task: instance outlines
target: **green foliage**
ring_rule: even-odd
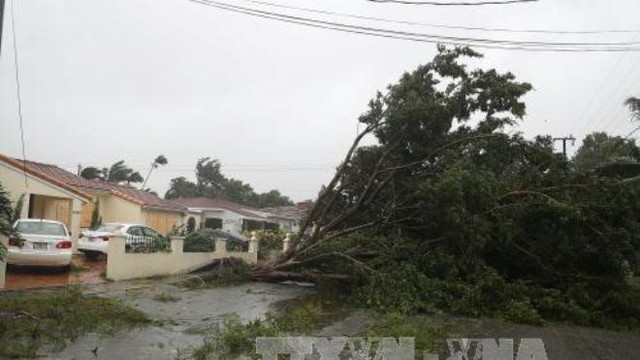
[[[163,252],[168,253],[172,251],[171,244],[171,239],[167,236],[160,236],[162,235],[154,237],[145,237],[141,239],[131,239],[134,240],[130,243],[127,243],[125,249],[127,253],[152,253]]]
[[[551,136],[540,136],[528,141],[522,135],[501,132],[505,126],[514,124],[525,115],[525,105],[521,99],[532,87],[528,83],[517,82],[512,74],[480,69],[470,70],[461,62],[465,58],[476,58],[480,55],[466,48],[448,50],[440,47],[440,53],[430,62],[405,75],[384,94],[377,94],[360,121],[373,130],[378,143],[357,149],[340,174],[338,186],[324,190],[326,195],[318,205],[327,215],[317,227],[334,240],[321,242],[297,261],[328,253],[356,254],[363,249],[378,256],[364,258],[366,267],[325,257],[320,261],[306,264],[305,272],[350,274],[355,279],[350,288],[352,296],[359,303],[381,310],[411,314],[444,311],[473,316],[504,316],[515,321],[539,323],[544,319],[569,321],[581,324],[601,326],[636,326],[640,320],[640,292],[626,284],[629,272],[637,273],[640,268],[640,182],[636,178],[625,181],[602,178],[573,166],[563,155],[555,153]],[[637,151],[633,142],[594,134],[592,148],[624,149],[629,155]],[[334,237],[329,236],[361,228],[368,229],[359,234]]]
[[[279,314],[268,314],[267,320],[272,324],[272,327],[281,333],[292,334],[306,334],[317,327],[318,322],[323,315],[323,310],[321,304],[316,302],[307,302],[289,309]]]
[[[543,320],[537,310],[533,308],[531,304],[525,301],[513,301],[508,304],[503,313],[504,319],[518,323],[530,324],[535,325],[543,325]]]
[[[137,310],[122,306],[115,300],[83,295],[80,290],[72,288],[63,290],[44,293],[24,294],[16,293],[3,295],[0,299],[0,305],[3,315],[0,319],[0,357],[34,357],[39,348],[45,345],[51,345],[59,349],[64,348],[69,341],[73,341],[87,332],[98,332],[108,334],[112,334],[122,328],[147,324],[151,321],[142,313]]]
[[[102,219],[100,215],[100,201],[98,197],[96,197],[96,199],[92,213],[91,217],[91,221],[90,228],[94,229],[98,228],[101,224],[102,223]]]
[[[258,259],[267,259],[270,254],[275,251],[282,251],[283,245],[283,241],[286,236],[286,232],[282,231],[263,230],[261,231],[257,231],[257,236],[259,240],[258,253]]]
[[[21,194],[14,207],[9,195],[0,182],[0,235],[10,236],[14,233],[13,224],[20,218],[24,202],[25,194]],[[3,261],[7,250],[4,244],[0,242],[0,261]]]
[[[314,303],[305,303],[289,309],[285,312],[277,314],[269,313],[266,320],[256,320],[246,323],[242,323],[236,313],[225,317],[222,328],[209,334],[205,339],[202,346],[194,350],[192,355],[196,359],[207,359],[212,354],[216,354],[224,358],[234,359],[239,355],[248,355],[256,359],[255,346],[255,338],[260,337],[268,337],[307,334],[316,327],[317,321],[322,313],[321,305]]]
[[[610,136],[603,132],[596,132],[586,136],[573,159],[574,166],[581,171],[590,171],[611,163],[636,163],[640,158],[640,152],[633,139],[626,139],[619,136]]]
[[[216,248],[216,232],[211,229],[203,229],[187,235],[184,240],[183,248],[183,252],[214,252]]]
[[[412,337],[415,341],[415,349],[419,349],[425,351],[435,352],[439,350],[442,341],[447,338],[446,333],[439,327],[433,326],[432,322],[422,317],[406,316],[402,314],[395,313],[391,313],[386,315],[383,321],[366,332],[362,335],[369,338],[384,337],[391,337],[395,338],[406,337]]]
[[[183,286],[189,288],[204,288],[219,287],[237,285],[248,282],[252,280],[251,273],[251,266],[242,260],[235,258],[224,258],[219,261],[217,265],[213,269],[199,275],[191,277],[180,284]]]
[[[236,202],[245,205],[259,208],[274,206],[294,205],[289,198],[280,194],[279,190],[274,190],[264,193],[256,193],[250,185],[240,180],[226,177],[221,170],[222,165],[219,160],[206,157],[198,160],[196,167],[196,184],[183,177],[175,178],[171,180],[170,187],[164,197],[168,199],[196,197],[203,197],[220,198]]]
[[[80,176],[86,179],[93,180],[100,180],[118,183],[139,183],[144,181],[144,179],[139,172],[135,171],[126,165],[124,159],[113,164],[108,168],[103,168],[101,169],[97,167],[91,166],[85,168],[80,172]]]

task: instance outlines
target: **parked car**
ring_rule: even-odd
[[[7,263],[12,265],[29,266],[46,266],[59,267],[66,271],[69,270],[72,258],[72,250],[73,244],[71,240],[69,231],[64,224],[58,221],[35,219],[19,219],[14,225],[15,234],[9,238],[7,250]]]
[[[78,250],[84,254],[87,259],[94,260],[100,256],[108,254],[108,249],[109,239],[116,233],[125,235],[125,249],[129,252],[150,252],[153,250],[166,250],[170,248],[170,242],[168,238],[163,236],[154,230],[144,225],[138,224],[110,223],[105,223],[95,229],[82,232],[78,241]]]

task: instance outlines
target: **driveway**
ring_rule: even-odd
[[[78,255],[73,258],[71,271],[67,272],[61,272],[57,269],[42,267],[21,267],[11,266],[7,269],[6,276],[5,290],[13,290],[79,284],[99,283],[104,282],[102,275],[106,270],[106,259],[95,261],[86,261],[83,255]]]

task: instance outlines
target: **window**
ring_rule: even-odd
[[[93,231],[100,232],[105,232],[112,233],[120,230],[124,227],[123,225],[115,224],[103,224],[98,227],[94,229],[93,230]]]
[[[222,229],[223,225],[223,223],[222,219],[216,218],[206,218],[205,220],[204,227],[210,229]]]
[[[159,233],[154,230],[150,228],[148,228],[144,227],[146,228],[141,228],[142,232],[143,232],[144,236],[153,237],[161,237],[161,235]]]
[[[16,226],[16,231],[23,234],[45,235],[58,236],[66,236],[68,235],[64,225],[60,224],[45,222],[21,221]]]
[[[127,230],[127,234],[134,236],[142,236],[144,235],[141,227],[131,227]]]

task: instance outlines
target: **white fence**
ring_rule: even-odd
[[[248,252],[226,252],[226,240],[222,239],[216,240],[215,252],[183,253],[184,238],[171,238],[171,252],[141,253],[125,253],[125,236],[112,236],[109,240],[106,277],[114,281],[156,276],[169,275],[189,272],[208,264],[215,259],[231,257],[239,258],[252,264],[257,262],[257,239],[253,238],[250,243]]]

